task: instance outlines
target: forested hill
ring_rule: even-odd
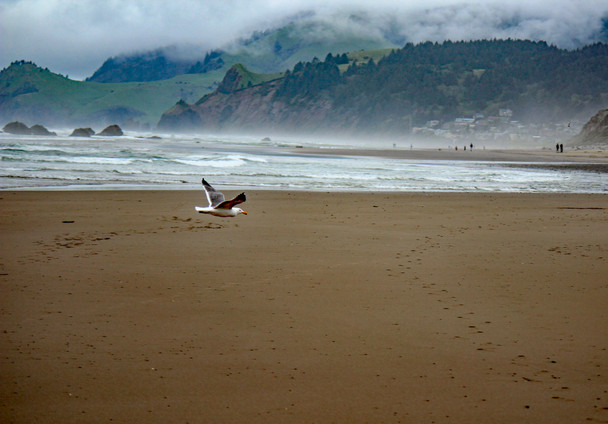
[[[324,57],[328,52],[339,53],[364,49],[374,49],[397,46],[392,41],[379,35],[362,33],[358,35],[327,22],[311,20],[303,16],[280,28],[253,33],[251,37],[237,40],[226,46],[216,46],[213,50],[206,52],[192,46],[170,46],[146,52],[110,58],[87,80],[98,82],[135,82],[163,80],[183,74],[203,74],[218,70],[225,73],[233,64],[242,63],[256,73],[269,73],[282,72],[302,60],[312,60],[315,56]]]
[[[228,93],[214,92],[193,105],[182,105],[179,109],[187,119],[182,120],[174,107],[170,119],[161,119],[160,127],[179,129],[183,126],[214,129],[238,128],[242,129],[325,130],[355,132],[405,132],[430,120],[445,121],[476,114],[497,115],[500,109],[512,109],[514,119],[526,122],[548,122],[566,119],[586,119],[599,109],[608,106],[608,44],[597,43],[574,51],[559,49],[546,43],[521,40],[482,40],[480,41],[408,44],[377,61],[359,61],[351,54],[345,64],[344,56],[329,55],[322,61],[299,63],[281,79]]]

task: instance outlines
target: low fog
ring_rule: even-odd
[[[249,37],[253,32],[280,27],[295,18],[317,19],[331,22],[340,30],[382,35],[394,43],[492,38],[522,38],[544,40],[563,48],[574,48],[596,41],[606,41],[606,23],[608,19],[608,3],[594,0],[562,0],[531,2],[527,0],[495,1],[418,0],[403,2],[381,0],[370,5],[368,1],[356,0],[321,1],[317,0],[272,1],[250,0],[212,0],[206,1],[176,0],[169,2],[158,0],[110,0],[102,2],[91,0],[1,0],[0,5],[0,67],[4,68],[15,60],[31,60],[42,66],[77,79],[88,77],[109,57],[177,45],[186,46],[180,51],[205,51],[226,46],[236,39]]]

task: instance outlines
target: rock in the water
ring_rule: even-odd
[[[121,128],[117,125],[110,125],[103,130],[97,135],[106,136],[122,136],[123,132]]]
[[[38,124],[36,124],[29,128],[32,135],[51,136],[55,136],[58,135],[54,132],[52,132],[47,129],[43,126]]]
[[[3,131],[7,133],[19,135],[29,135],[31,134],[31,130],[26,125],[21,122],[17,121],[14,121],[9,123],[4,126]]]
[[[70,136],[75,137],[89,137],[95,134],[95,132],[90,128],[76,128],[70,135]]]

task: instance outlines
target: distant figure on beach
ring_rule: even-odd
[[[471,143],[470,145],[470,149],[472,152],[473,148],[473,143]]]
[[[556,145],[556,152],[559,152],[559,147],[560,147],[558,142]]]
[[[563,144],[560,144],[560,153],[563,153]]]

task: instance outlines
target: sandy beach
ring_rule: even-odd
[[[247,191],[246,215],[229,220],[194,213],[194,205],[205,205],[203,191],[136,191],[8,192],[0,192],[1,219],[0,302],[0,422],[7,423],[468,423],[608,423],[608,195],[555,194],[390,193],[382,194]]]
[[[427,148],[403,149],[405,148],[383,149],[337,148],[298,148],[294,152],[316,155],[367,156],[384,157],[394,159],[448,161],[512,162],[516,162],[518,167],[523,165],[531,167],[548,168],[565,168],[608,173],[608,150],[579,150],[570,148],[561,153],[546,149],[491,149],[477,148],[466,150]]]

